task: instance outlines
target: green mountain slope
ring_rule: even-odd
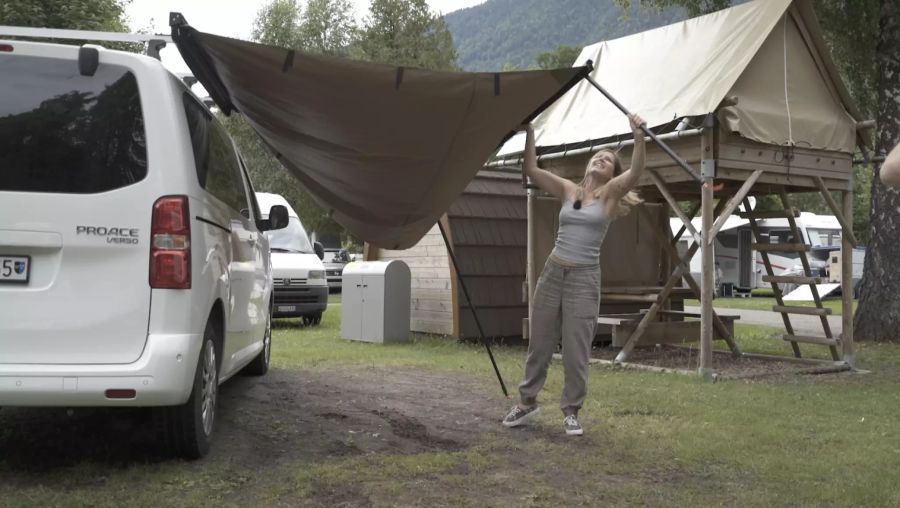
[[[629,16],[612,0],[488,0],[484,4],[452,12],[445,16],[458,51],[458,63],[463,69],[471,71],[499,71],[507,62],[525,68],[534,63],[537,53],[553,50],[560,44],[582,47],[602,40],[611,39],[686,19],[684,9],[667,9],[661,12],[644,9],[633,9]]]

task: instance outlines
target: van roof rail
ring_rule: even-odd
[[[171,35],[136,33],[95,31],[63,29],[22,27],[0,25],[0,36],[70,40],[88,40],[93,41],[141,43],[146,44],[145,54],[158,60],[160,59],[159,51],[165,47],[167,43],[172,43]]]

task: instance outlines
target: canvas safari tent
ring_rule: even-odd
[[[777,311],[785,326],[784,338],[800,358],[800,344],[828,348],[840,368],[847,368],[853,361],[851,291],[845,286],[842,336],[832,333],[817,295],[815,309],[794,308],[783,303],[779,285],[820,283],[811,272],[789,277],[774,274],[767,253],[789,250],[805,258],[808,247],[797,243],[772,245],[758,233],[757,220],[783,216],[793,230],[796,226],[788,192],[820,192],[841,224],[843,259],[847,262],[855,239],[852,232],[852,163],[855,150],[866,150],[861,132],[873,125],[860,117],[830,57],[809,0],[757,0],[679,23],[585,47],[575,65],[593,61],[592,78],[631,110],[640,113],[656,133],[701,175],[703,187],[652,142],[647,144],[647,169],[638,187],[648,205],[631,214],[641,216],[649,227],[640,231],[657,242],[637,246],[610,230],[601,255],[604,265],[603,299],[608,302],[618,299],[643,299],[643,312],[626,315],[600,315],[601,329],[619,331],[621,350],[616,360],[626,361],[634,346],[701,339],[700,372],[708,375],[712,370],[712,338],[724,338],[734,354],[741,354],[727,326],[712,309],[714,239],[728,218],[749,196],[774,195],[781,197],[784,211],[745,213],[754,235],[753,249],[761,253],[767,270],[764,280],[776,291]],[[627,166],[631,156],[630,128],[622,113],[583,80],[534,120],[541,166],[559,175],[578,181],[589,157],[600,148],[616,149]],[[529,295],[552,246],[559,203],[535,189],[528,190],[528,274]],[[795,335],[789,317],[798,313],[820,315],[824,331],[820,337]],[[521,138],[511,138],[488,167],[515,167],[521,162]],[[668,221],[670,213],[678,217],[692,244],[684,256],[676,252]],[[701,299],[702,311],[698,317],[672,310],[672,298],[683,298],[684,290]],[[616,280],[618,269],[608,267],[627,266],[646,280],[626,284]],[[689,263],[696,252],[701,256],[701,278],[691,277]],[[677,202],[690,202],[693,213],[684,212]],[[690,220],[700,211],[702,219],[699,229]],[[841,192],[841,203],[834,202],[829,191]],[[645,256],[644,249],[655,249],[654,256]]]
[[[358,237],[386,249],[403,250],[416,244],[457,199],[499,142],[508,139],[519,122],[535,120],[544,165],[564,177],[579,178],[587,158],[600,147],[616,147],[627,162],[630,153],[626,118],[584,80],[588,71],[593,80],[646,119],[649,127],[681,157],[679,163],[655,143],[648,146],[647,172],[640,184],[647,205],[618,222],[604,246],[604,301],[650,305],[641,313],[597,317],[604,326],[623,330],[621,361],[639,344],[679,340],[699,327],[701,373],[712,373],[711,348],[713,336],[724,339],[735,354],[741,353],[729,330],[712,310],[713,240],[727,217],[750,195],[781,195],[788,221],[794,216],[787,192],[820,191],[843,226],[842,250],[852,248],[852,159],[867,126],[856,111],[828,53],[809,0],[757,0],[699,18],[585,48],[572,69],[508,73],[445,73],[343,60],[198,33],[175,13],[170,21],[179,51],[223,112],[240,111],[284,165],[335,219]],[[782,305],[778,284],[817,282],[811,274],[784,279],[769,272],[766,281],[773,285],[789,343],[799,358],[801,342],[826,347],[845,366],[852,364],[852,326],[849,296],[845,296],[843,336],[832,335],[820,303],[813,311]],[[557,204],[528,189],[527,279],[529,297],[552,242]],[[694,242],[683,258],[673,248],[666,218],[666,206],[678,215]],[[823,336],[794,335],[789,316],[803,312],[822,316]],[[690,318],[672,305],[687,292],[701,297],[700,323],[672,324]],[[511,141],[490,166],[500,168],[515,166],[517,155]],[[698,231],[676,201],[693,201],[703,219]],[[789,250],[804,253],[804,245],[767,245],[756,232],[756,251]],[[698,281],[689,275],[688,261],[698,251],[702,258],[702,278]],[[840,191],[843,203],[835,203],[828,191]],[[750,222],[773,214],[748,213]]]

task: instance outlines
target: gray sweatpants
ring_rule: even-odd
[[[530,328],[530,337],[524,379],[519,386],[521,402],[526,405],[534,405],[546,379],[548,368],[557,345],[561,339],[564,370],[564,388],[559,406],[565,414],[575,414],[581,407],[586,395],[590,352],[595,332],[600,300],[600,266],[576,267],[567,267],[548,259],[536,285]]]

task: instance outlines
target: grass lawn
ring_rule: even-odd
[[[160,462],[85,460],[56,470],[21,472],[3,458],[4,432],[22,435],[29,429],[5,429],[0,411],[0,506],[82,505],[190,506],[200,504],[271,506],[391,506],[395,505],[474,506],[699,506],[899,506],[900,448],[897,414],[900,403],[900,345],[862,344],[858,351],[858,364],[870,374],[812,376],[773,382],[707,382],[688,376],[630,371],[598,366],[591,369],[588,398],[581,415],[587,434],[580,438],[563,437],[556,401],[562,388],[562,367],[555,363],[550,371],[537,422],[525,431],[501,429],[498,422],[473,433],[466,447],[410,452],[399,449],[348,455],[339,453],[270,462],[263,456],[253,463],[225,457],[189,463],[171,459]],[[281,327],[275,331],[272,363],[277,372],[299,372],[305,377],[373,372],[390,382],[392,373],[411,372],[434,373],[472,382],[475,388],[462,393],[438,387],[430,403],[455,406],[458,415],[443,425],[467,425],[466,407],[495,407],[498,420],[510,404],[502,398],[483,347],[435,337],[419,337],[404,345],[372,345],[339,339],[340,307],[334,294],[321,326],[313,328]],[[737,336],[743,350],[770,353],[790,351],[772,328],[737,325]],[[510,346],[493,348],[506,383],[513,387],[522,375],[524,349]],[[407,416],[426,419],[429,411],[412,401]],[[308,392],[318,388],[312,384],[288,388]],[[305,442],[312,443],[318,430],[312,428]],[[218,451],[236,443],[215,442]],[[291,427],[291,419],[282,418],[279,425]]]
[[[773,306],[777,305],[774,297],[762,297],[754,296],[750,298],[715,298],[712,306],[720,308],[732,308],[771,311]],[[842,300],[833,298],[823,300],[823,307],[832,309],[832,315],[842,315]],[[811,301],[792,301],[790,302],[785,302],[785,305],[792,306],[815,307],[815,303]],[[694,299],[690,299],[683,302],[687,306],[700,306],[699,300]],[[854,311],[856,310],[858,301],[854,299],[853,306]]]

